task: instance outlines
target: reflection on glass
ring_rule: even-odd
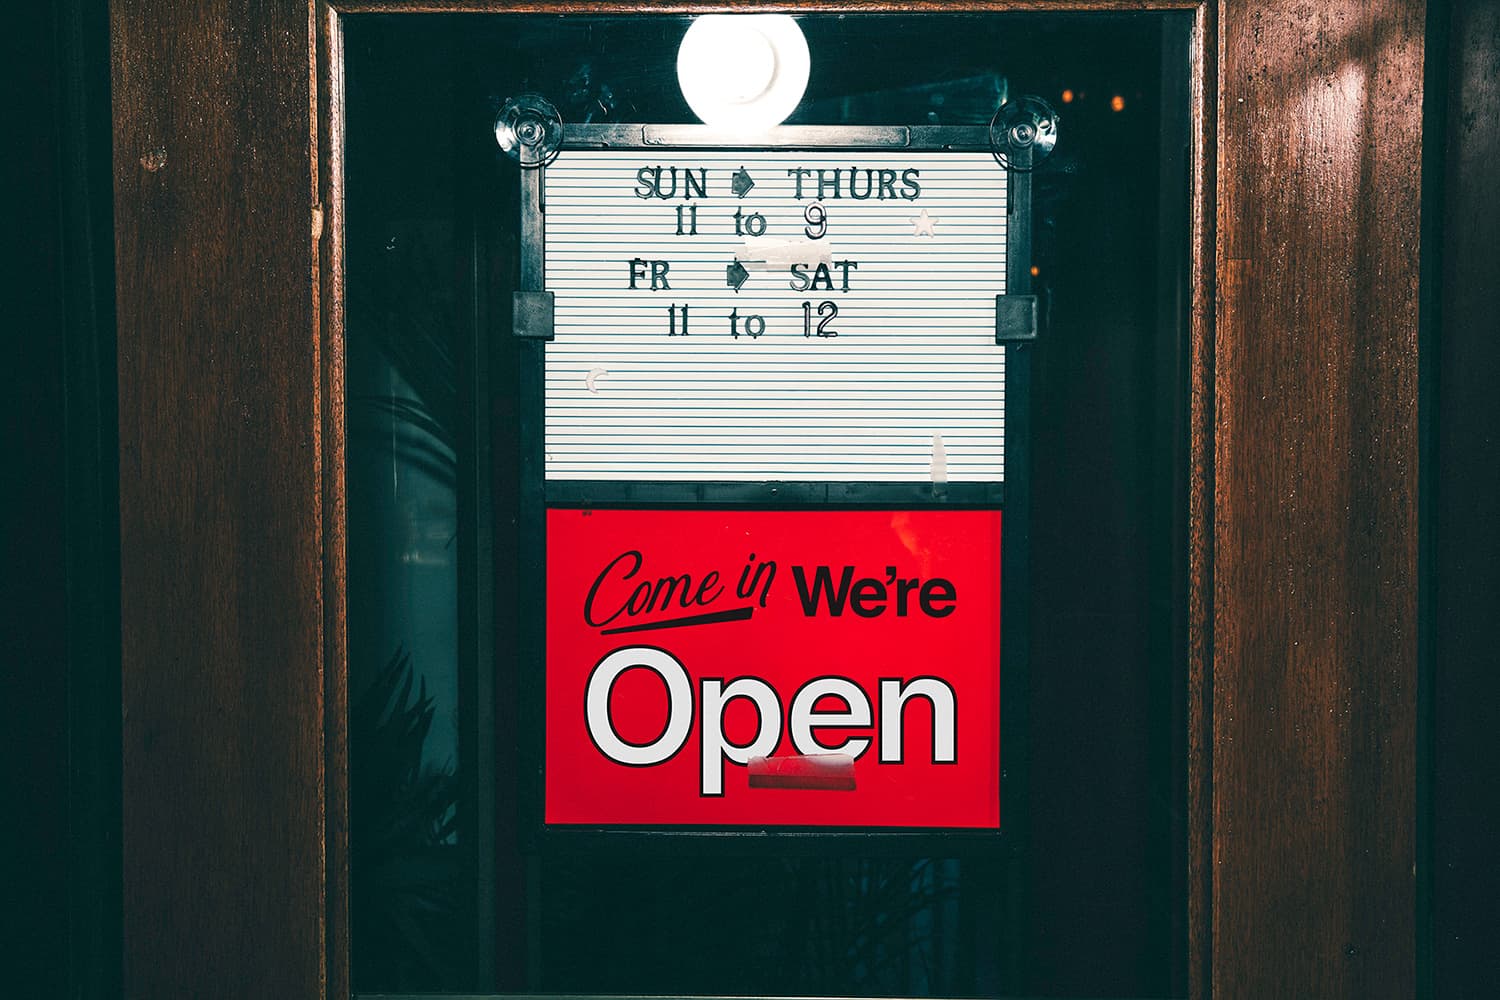
[[[673,993],[712,994],[728,981],[749,994],[954,996],[975,992],[974,971],[965,965],[977,945],[963,916],[964,863],[954,860],[741,858],[731,864],[697,857],[632,861],[629,865],[580,858],[552,867],[543,933],[549,952],[544,961],[555,972],[544,988],[564,992],[651,992],[669,984]],[[569,961],[578,955],[572,944],[599,935],[588,947],[589,961]]]
[[[351,820],[352,914],[358,982],[405,987],[440,982],[464,961],[458,927],[468,919],[465,863],[458,844],[457,515],[457,375],[449,288],[436,271],[440,254],[451,252],[441,231],[429,226],[390,226],[381,240],[351,252],[348,371],[350,538],[350,666]]]

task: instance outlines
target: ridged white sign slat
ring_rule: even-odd
[[[545,171],[545,287],[555,294],[555,340],[546,347],[546,477],[552,480],[785,481],[996,482],[1004,480],[1005,351],[994,343],[994,297],[1006,290],[1006,175],[987,153],[776,151],[681,152],[665,150],[565,150]]]

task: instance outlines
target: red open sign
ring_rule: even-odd
[[[598,826],[778,826],[999,829],[1000,819],[1000,520],[995,510],[722,511],[552,510],[547,519],[546,823]]]

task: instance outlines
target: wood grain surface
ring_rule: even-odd
[[[317,93],[318,128],[315,136],[321,196],[314,222],[319,248],[319,266],[316,274],[319,308],[322,381],[322,452],[325,740],[326,979],[323,996],[343,998],[352,994],[350,959],[349,760],[348,733],[349,687],[347,611],[346,375],[344,167],[344,67],[341,22],[335,11],[317,6],[318,71],[312,81]]]
[[[320,369],[315,278],[312,29],[308,4],[159,3],[119,0],[111,6],[118,315],[123,738],[124,984],[127,997],[306,998],[322,995],[324,914],[323,548],[320,465]]]
[[[331,5],[342,13],[509,13],[680,14],[770,12],[811,13],[934,13],[993,12],[1132,11],[1200,8],[1206,5],[1200,0],[893,0],[720,0],[711,3],[686,0],[532,0],[336,0]]]
[[[1415,989],[1414,801],[1417,668],[1417,339],[1424,4],[1343,0],[1336,3],[1226,3],[1221,10],[1219,220],[1216,387],[1212,994],[1217,999],[1274,997],[1410,997]]]
[[[1218,77],[1218,23],[1216,6],[1207,3],[1195,10],[1192,46],[1190,158],[1191,207],[1189,256],[1192,290],[1187,367],[1189,399],[1187,494],[1189,515],[1187,585],[1188,650],[1186,759],[1186,847],[1187,984],[1189,997],[1206,998],[1210,987],[1213,896],[1212,776],[1213,734],[1212,696],[1213,616],[1213,453],[1215,438],[1214,375],[1216,252]]]

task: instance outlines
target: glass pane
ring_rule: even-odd
[[[851,836],[773,852],[706,842],[536,840],[530,791],[540,770],[526,688],[540,679],[541,658],[525,637],[540,608],[539,548],[524,519],[520,459],[542,422],[522,387],[528,347],[512,331],[512,293],[520,286],[522,170],[495,143],[492,124],[507,99],[528,91],[547,96],[566,124],[696,123],[676,80],[676,51],[691,19],[660,16],[346,16],[347,207],[353,976],[358,992],[481,991],[659,994],[1176,996],[1186,992],[1184,754],[1186,519],[1187,14],[989,15],[806,15],[798,18],[812,58],[808,88],[788,124],[849,126],[986,125],[1006,98],[1039,94],[1060,112],[1059,145],[1032,176],[1033,279],[1048,319],[1031,357],[1030,616],[1029,644],[1024,808],[991,847],[929,838],[918,849]]]

